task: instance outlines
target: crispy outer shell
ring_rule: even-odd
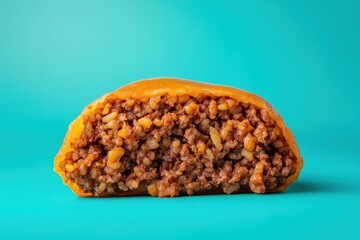
[[[297,179],[303,165],[303,160],[293,134],[286,126],[282,118],[269,103],[257,95],[241,90],[225,86],[208,84],[186,80],[171,78],[157,78],[138,81],[120,88],[99,98],[86,107],[83,111],[70,125],[62,146],[55,158],[54,165],[54,169],[62,178],[65,184],[69,186],[77,195],[85,197],[94,195],[92,193],[84,192],[77,184],[77,183],[66,177],[64,170],[60,169],[60,164],[65,158],[65,154],[74,150],[71,146],[71,142],[73,142],[80,137],[84,130],[84,126],[83,121],[85,116],[90,115],[99,105],[103,105],[110,99],[127,99],[131,98],[136,99],[146,98],[166,94],[170,96],[182,95],[187,94],[196,97],[200,95],[213,96],[225,96],[236,99],[241,102],[245,103],[249,103],[254,105],[261,109],[268,109],[270,115],[276,122],[278,127],[280,127],[286,140],[296,157],[296,162],[295,166],[296,170],[295,174],[289,177],[284,184],[271,190],[271,192],[281,192]],[[145,194],[148,192],[144,189],[139,189],[126,191],[118,195],[134,195]],[[217,193],[216,189],[210,193]]]

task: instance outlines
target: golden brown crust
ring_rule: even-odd
[[[88,105],[83,111],[70,125],[62,146],[55,159],[54,165],[54,169],[63,179],[66,184],[77,194],[84,197],[89,196],[93,196],[92,193],[86,193],[73,181],[67,178],[64,171],[60,168],[60,164],[65,158],[65,154],[73,150],[69,144],[79,137],[84,130],[83,119],[95,110],[99,105],[104,103],[110,99],[126,99],[131,98],[138,99],[167,94],[171,96],[187,94],[196,97],[200,95],[215,96],[225,96],[233,98],[244,103],[250,103],[262,109],[264,108],[268,109],[270,117],[273,118],[281,129],[285,138],[296,157],[296,161],[295,166],[296,172],[286,180],[285,184],[275,188],[269,192],[277,192],[282,191],[298,178],[300,172],[303,166],[303,160],[293,134],[286,126],[282,118],[268,102],[256,95],[242,90],[224,86],[201,83],[187,80],[183,80],[172,78],[158,78],[139,81],[125,86],[105,95]],[[120,194],[121,196],[132,195],[146,194],[147,192],[143,190],[134,190]]]

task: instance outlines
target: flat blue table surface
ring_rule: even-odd
[[[227,238],[244,239],[282,238],[297,239],[360,239],[360,107],[360,60],[360,32],[359,1],[195,1],[38,1],[17,1],[0,1],[0,99],[1,107],[0,130],[0,239],[65,239],[122,238],[223,239]],[[252,194],[197,196],[159,199],[146,196],[115,198],[78,198],[53,171],[53,159],[60,147],[68,125],[88,103],[102,95],[132,81],[159,76],[170,76],[233,86],[253,92],[265,98],[274,105],[296,136],[305,164],[299,179],[283,193],[260,195]]]

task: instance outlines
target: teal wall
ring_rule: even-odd
[[[294,234],[300,238],[318,236],[360,238],[359,182],[360,88],[360,1],[144,1],[0,1],[0,100],[1,104],[0,173],[0,235],[7,237],[25,236],[48,237],[89,236],[79,230],[90,226],[93,236],[111,236],[112,232],[105,232],[96,227],[121,230],[128,237],[158,236],[148,232],[159,226],[156,221],[166,222],[163,233],[178,238],[176,225],[180,224],[188,236],[224,237],[235,236],[245,225],[244,236],[260,238],[266,233],[274,237],[282,233],[294,238]],[[83,199],[75,197],[52,170],[53,158],[59,149],[68,125],[88,103],[102,95],[132,81],[159,76],[168,76],[233,86],[256,93],[272,103],[295,134],[304,157],[305,166],[298,182],[284,194],[263,196],[249,195],[198,197],[161,200],[144,197],[117,199]],[[109,228],[105,222],[94,224],[106,214],[111,214],[110,220],[120,223]],[[126,226],[126,219],[133,220],[145,219],[145,225]],[[271,227],[286,227],[285,233]],[[264,229],[254,231],[256,225]]]

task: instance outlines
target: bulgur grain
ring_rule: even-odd
[[[220,188],[226,193],[233,193],[243,189],[250,189],[254,192],[261,193],[284,184],[285,179],[295,173],[295,157],[284,138],[282,131],[266,111],[249,104],[240,102],[228,97],[191,96],[187,95],[173,96],[162,95],[149,98],[121,100],[111,100],[99,106],[93,114],[84,119],[84,133],[72,143],[74,150],[66,155],[66,159],[59,165],[70,179],[77,182],[84,192],[91,192],[96,196],[113,196],[125,191],[145,187],[150,195],[163,197],[170,196],[177,196],[184,193],[188,194]]]

